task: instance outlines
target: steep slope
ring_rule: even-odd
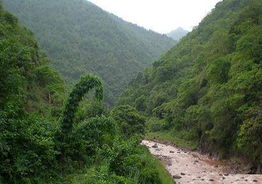
[[[215,9],[202,21],[198,27],[181,40],[181,42],[173,48],[165,55],[155,62],[152,67],[147,68],[144,74],[139,74],[137,78],[131,82],[128,88],[122,97],[121,103],[134,105],[138,110],[143,111],[153,118],[148,123],[152,131],[161,131],[168,130],[172,136],[180,136],[180,138],[197,142],[199,147],[206,151],[217,152],[221,156],[240,154],[249,158],[250,162],[256,167],[258,172],[261,172],[262,159],[261,155],[262,149],[262,130],[261,126],[262,114],[262,67],[261,63],[262,57],[262,2],[259,0],[225,0],[217,4]]]
[[[31,32],[19,25],[15,17],[2,9],[1,0],[0,3],[0,163],[0,183],[31,183],[27,179],[36,175],[40,177],[39,168],[43,168],[51,164],[50,158],[54,155],[52,140],[50,138],[51,131],[55,124],[46,122],[52,119],[56,119],[63,102],[65,87],[64,83],[56,71],[47,65],[48,61],[46,57],[39,51],[38,45]]]
[[[176,29],[167,34],[167,36],[177,41],[178,41],[185,36],[188,32],[188,31],[180,27]]]
[[[85,0],[37,0],[3,0],[4,7],[15,15],[20,19],[22,24],[26,26],[35,33],[36,37],[39,41],[41,47],[53,61],[54,67],[65,77],[68,82],[72,83],[81,75],[88,72],[94,73],[100,76],[104,82],[106,90],[106,102],[112,105],[115,101],[116,97],[122,92],[124,88],[133,77],[156,59],[174,45],[174,41],[167,37],[126,22],[115,16],[104,11],[93,4]]]
[[[38,112],[45,113],[43,112],[51,109],[49,107],[61,106],[62,102],[62,98],[65,88],[64,83],[56,71],[47,65],[49,62],[45,55],[40,52],[38,45],[31,32],[19,25],[17,19],[7,12],[5,12],[0,6],[0,60],[0,108],[5,109],[13,105],[17,106],[22,105],[27,112]]]
[[[144,118],[132,107],[126,106],[117,108],[112,116],[101,103],[88,109],[89,113],[88,118],[82,116],[80,121],[79,114],[75,113],[82,98],[94,86],[96,90],[96,98],[101,99],[103,89],[100,79],[92,75],[83,76],[69,96],[63,114],[61,112],[64,99],[64,84],[56,71],[47,65],[47,59],[40,51],[32,33],[18,24],[17,18],[2,9],[1,0],[0,1],[0,164],[0,184],[27,184],[31,183],[38,184],[69,184],[90,183],[94,184],[109,183],[128,183],[133,184],[138,183],[151,184],[149,183],[168,184],[173,183],[172,179],[162,166],[145,148],[141,146],[136,138],[127,138],[124,134],[143,132]],[[117,127],[120,123],[129,128],[123,132]],[[123,120],[125,116],[130,118]],[[131,126],[135,122],[135,126]]]

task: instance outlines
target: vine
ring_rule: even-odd
[[[63,115],[61,126],[61,133],[63,134],[67,134],[71,132],[73,125],[73,121],[80,102],[86,93],[88,93],[91,89],[95,88],[95,98],[100,101],[103,99],[103,88],[101,80],[97,77],[93,75],[88,74],[88,75],[81,77],[80,81],[76,84],[71,92],[67,101]]]

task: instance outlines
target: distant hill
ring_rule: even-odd
[[[151,63],[175,44],[173,40],[164,35],[153,32],[124,21],[117,17],[104,11],[90,2],[83,0],[3,0],[4,7],[18,17],[22,24],[29,28],[35,35],[41,47],[48,56],[52,59],[54,67],[64,76],[68,84],[72,84],[76,80],[83,74],[89,72],[94,73],[100,76],[104,82],[106,90],[106,102],[111,105],[114,104],[116,98],[123,90],[131,79]]]
[[[180,27],[178,28],[175,30],[174,30],[167,34],[167,36],[177,41],[178,41],[188,33],[188,31]]]

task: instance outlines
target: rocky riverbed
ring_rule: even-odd
[[[163,162],[165,164],[166,168],[175,180],[177,184],[262,184],[262,175],[241,174],[237,174],[230,166],[220,161],[210,158],[206,155],[193,151],[184,150],[174,146],[167,144],[163,144],[152,141],[144,140],[142,144],[149,148],[150,152]]]

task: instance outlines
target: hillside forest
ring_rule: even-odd
[[[222,158],[233,156],[247,158],[255,171],[261,172],[262,160],[262,102],[262,33],[262,2],[258,0],[225,0],[216,5],[215,9],[191,32],[185,37],[179,43],[132,81],[120,100],[120,104],[130,104],[148,117],[147,125],[152,135],[158,135],[164,139],[176,137],[187,141],[191,147],[200,148],[206,152],[210,152]]]
[[[178,41],[127,22],[101,9],[88,1],[80,0],[0,0],[0,184],[175,184],[174,177],[170,175],[161,161],[152,155],[146,147],[141,145],[142,140],[149,139],[175,144],[180,150],[187,149],[206,153],[215,158],[233,160],[245,165],[249,173],[262,174],[262,14],[262,0],[223,0],[202,20],[200,24]]]
[[[40,47],[52,60],[51,64],[64,78],[67,86],[71,86],[78,80],[80,76],[86,73],[93,73],[99,76],[103,81],[105,89],[105,102],[110,106],[114,105],[117,101],[117,97],[121,94],[129,82],[133,78],[147,66],[171,48],[177,42],[165,36],[124,21],[114,15],[104,11],[92,3],[85,0],[22,0],[3,0],[3,4],[6,9],[18,17],[21,23],[32,31],[39,42]]]

